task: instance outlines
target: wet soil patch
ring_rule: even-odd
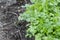
[[[25,25],[29,23],[25,21],[19,21],[21,22],[17,23],[18,22],[18,18],[19,14],[24,12],[25,10],[25,8],[22,8],[21,5],[23,5],[27,3],[31,3],[30,2],[29,0],[28,1],[24,0],[26,1],[22,0],[24,1],[21,0],[21,2],[17,2],[16,4],[11,5],[6,8],[3,7],[5,7],[5,3],[0,3],[0,22],[4,23],[3,24],[3,28],[2,26],[3,30],[4,34],[5,33],[3,36],[5,40],[34,40],[34,37],[30,38],[29,37],[27,38],[25,37],[26,33],[26,31],[28,27],[25,27],[27,26]],[[2,40],[3,40],[3,39],[2,38]]]

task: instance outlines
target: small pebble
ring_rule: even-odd
[[[20,8],[19,6],[18,9]]]
[[[3,6],[0,7],[3,8]]]
[[[18,10],[19,13],[21,10]]]

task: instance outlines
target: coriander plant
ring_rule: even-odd
[[[35,40],[60,40],[60,0],[31,0],[32,3],[35,3],[31,5],[26,5],[26,11],[22,14],[20,14],[19,18],[18,16],[19,21],[22,20],[27,20],[25,21],[30,22],[30,23],[26,25],[30,28],[27,29],[27,35],[26,36],[32,37],[30,36],[35,36]]]

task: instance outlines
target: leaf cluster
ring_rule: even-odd
[[[60,40],[60,0],[31,0],[31,2],[35,3],[31,5],[26,5],[27,7],[26,6],[26,10],[22,15],[21,13],[18,19],[21,20],[27,20],[25,21],[30,22],[29,25],[27,24],[29,27],[27,31],[28,34],[27,35],[31,37],[31,36],[35,36],[35,40]]]

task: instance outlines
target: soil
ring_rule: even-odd
[[[22,8],[21,5],[25,5],[27,3],[32,3],[28,0],[29,1],[26,1],[22,0],[24,1],[20,0],[22,1],[20,2],[17,1],[17,3],[9,6],[5,8],[5,3],[0,3],[0,40],[34,40],[34,37],[31,38],[27,37],[28,38],[25,37],[26,33],[26,31],[28,27],[26,27],[26,23],[27,24],[29,23],[25,21],[20,21],[17,25],[18,19],[19,14],[24,12],[25,10],[25,8]]]

